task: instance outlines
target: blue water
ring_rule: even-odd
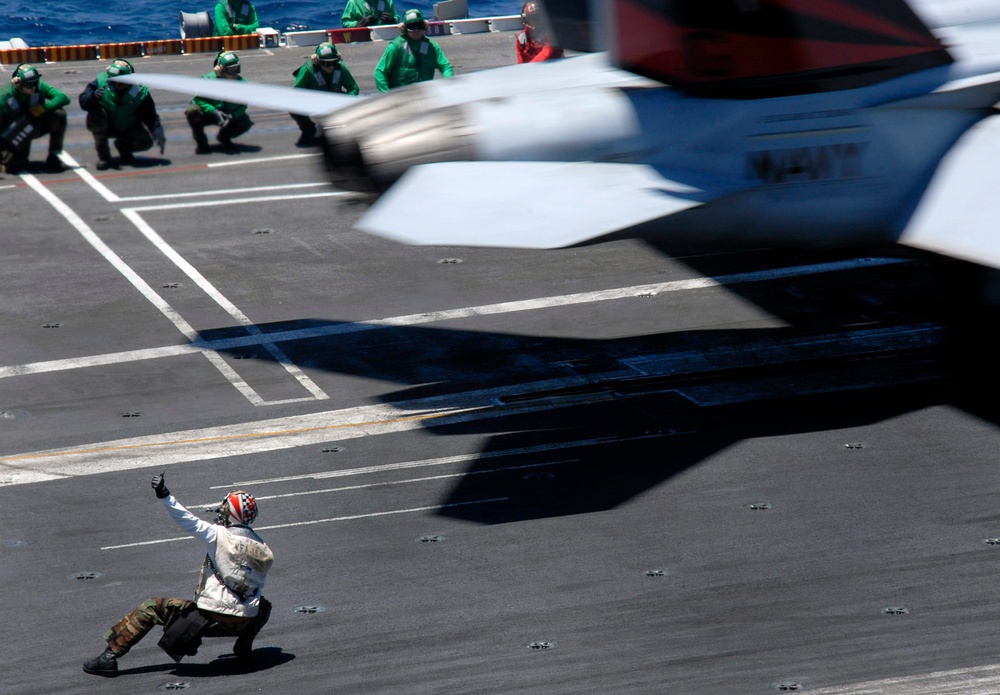
[[[137,0],[98,5],[101,9],[95,11],[95,0],[60,0],[56,2],[6,0],[0,3],[0,39],[21,38],[31,46],[89,44],[179,38],[179,11],[194,12],[212,10],[215,0],[180,0],[176,3],[159,0]],[[279,1],[261,0],[255,4],[261,24],[283,31],[320,30],[340,27],[340,19],[346,0],[331,3],[318,0],[297,0]],[[523,0],[469,0],[469,17],[483,17],[519,14]],[[435,0],[419,1],[396,0],[397,12],[416,7],[431,18]]]

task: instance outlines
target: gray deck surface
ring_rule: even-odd
[[[0,178],[0,569],[4,646],[0,694],[151,693],[178,688],[197,693],[772,693],[1000,693],[996,587],[1000,526],[996,414],[968,398],[980,379],[974,358],[988,331],[961,307],[966,265],[880,250],[788,253],[765,249],[667,248],[630,240],[548,252],[405,247],[352,229],[365,205],[327,185],[316,151],[294,147],[298,129],[287,114],[250,109],[255,125],[236,154],[195,155],[181,95],[154,93],[168,136],[166,154],[144,153],[137,166],[100,171],[76,96],[102,63],[42,65],[43,77],[73,97],[65,153],[80,165],[63,173]],[[227,640],[208,640],[198,655],[175,665],[156,647],[157,631],[122,660],[122,677],[109,681],[82,673],[81,663],[103,649],[102,632],[150,595],[190,597],[203,553],[172,524],[149,488],[149,476],[164,469],[170,489],[196,513],[238,486],[258,495],[258,527],[277,555],[266,591],[276,610],[257,642],[258,670],[237,669]],[[513,62],[513,33],[440,38],[459,74]],[[310,48],[243,53],[245,77],[285,85]],[[200,75],[210,68],[210,55],[137,59],[137,70]],[[384,43],[341,47],[365,93]],[[517,200],[495,213],[517,226]],[[446,216],[447,210],[415,209],[413,215]]]

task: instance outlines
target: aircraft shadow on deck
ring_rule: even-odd
[[[742,440],[865,426],[938,404],[953,404],[995,424],[1000,424],[994,398],[996,378],[991,351],[976,327],[991,317],[968,308],[953,310],[954,290],[942,293],[942,285],[956,270],[916,262],[851,273],[849,284],[839,272],[729,288],[787,321],[788,327],[681,331],[608,340],[588,340],[416,326],[371,328],[322,319],[304,319],[258,326],[266,333],[305,329],[360,329],[280,344],[287,357],[304,368],[376,379],[404,386],[382,400],[393,404],[432,396],[444,401],[481,388],[512,387],[513,396],[503,398],[511,413],[449,424],[427,421],[426,430],[439,436],[486,435],[490,440],[442,502],[447,504],[506,496],[505,504],[446,507],[439,514],[484,523],[499,523],[608,510],[618,506]],[[856,331],[860,325],[942,324],[941,339],[921,350],[883,355],[873,362],[839,359],[776,366],[754,361],[751,347],[787,340],[791,336]],[[543,380],[613,373],[625,360],[686,351],[725,361],[730,354],[750,358],[744,366],[701,375],[646,376],[618,372],[615,377],[549,393],[530,393],[529,384]],[[229,328],[201,333],[205,341],[244,335],[241,329]],[[268,360],[265,350],[245,347],[226,351]],[[567,449],[563,442],[596,441],[593,445]],[[705,390],[726,393],[729,397],[704,397]],[[516,455],[495,455],[512,449],[524,452]]]

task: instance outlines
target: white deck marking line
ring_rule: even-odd
[[[289,190],[299,188],[329,186],[330,184],[323,182],[319,182],[233,189],[190,192],[184,193],[126,197],[119,196],[109,189],[84,167],[79,164],[72,156],[63,151],[60,155],[61,160],[75,172],[85,182],[108,202],[135,202],[149,200],[171,199],[188,197],[223,196],[277,190]],[[314,155],[292,155],[285,157],[277,157],[272,159],[289,159],[316,156]],[[270,161],[269,159],[256,159],[238,163],[255,163]],[[230,166],[237,163],[208,164],[209,167],[220,166]],[[330,191],[324,195],[340,195],[348,192]]]
[[[947,693],[966,695],[996,695],[1000,690],[1000,664],[982,666],[901,677],[892,678],[840,686],[809,689],[809,693],[816,695],[943,695]]]
[[[106,244],[98,236],[74,211],[30,174],[23,174],[22,179],[68,221],[98,253],[126,278],[140,293],[162,313],[192,342],[198,339],[198,333],[149,285]]]
[[[127,264],[67,205],[32,175],[26,174],[21,178],[72,225],[94,249],[117,270],[185,336],[192,343],[198,339],[198,333],[186,321]],[[229,367],[217,352],[210,350],[201,350],[202,354],[251,402],[263,402],[259,395]]]
[[[196,269],[170,246],[134,209],[126,208],[121,211],[145,237],[151,243],[172,262],[204,292],[233,318],[251,335],[260,338],[259,344],[307,391],[312,395],[311,399],[305,398],[301,400],[324,400],[330,397],[280,350],[275,343],[240,310],[221,293]],[[257,405],[269,405],[275,403],[265,401]],[[296,402],[292,399],[281,401],[285,403]]]
[[[229,199],[222,201],[215,200],[150,206],[138,206],[131,208],[137,211],[152,211],[195,208],[201,207],[218,206],[222,204],[229,205],[278,201],[336,197],[357,197],[358,193],[347,191],[328,191],[319,193],[270,196],[264,196],[251,198]]]
[[[77,175],[108,202],[113,203],[176,198],[225,195],[272,190],[280,190],[309,187],[329,186],[324,183],[291,184],[287,185],[213,191],[207,191],[151,196],[121,197],[109,189],[70,155],[64,152],[59,156]],[[288,199],[297,199],[317,197],[334,197],[357,196],[357,193],[345,191],[327,191],[320,193],[295,195],[297,196],[276,196],[248,199],[231,199],[213,203],[191,204],[190,207],[194,207],[213,204],[231,204],[261,201],[274,201]],[[279,157],[274,159],[285,159],[312,156],[314,155],[294,155],[287,157]],[[161,208],[152,207],[139,209],[169,209],[173,206],[166,206]],[[228,166],[232,164],[224,163],[207,166]],[[257,159],[252,162],[270,161]],[[248,161],[239,163],[252,163]]]
[[[347,521],[437,510],[472,505],[506,502],[510,499],[506,497],[496,498],[463,502],[434,505],[413,508],[361,514],[321,519],[267,526],[255,527],[259,531],[265,531],[320,524],[326,523]],[[194,539],[190,536],[183,536],[125,544],[101,547],[100,550],[114,550],[159,544]]]
[[[106,187],[91,174],[87,169],[82,166],[70,155],[64,151],[59,155],[61,160],[68,166],[85,182],[108,202],[120,202],[119,196]]]
[[[178,193],[138,196],[120,197],[119,201],[125,203],[155,200],[170,200],[178,198],[183,198],[217,196],[227,196],[237,194],[244,194],[267,191],[291,190],[296,189],[321,187],[330,185],[322,182],[278,185],[271,186],[249,187],[234,189],[210,190]],[[219,203],[224,204],[225,200]]]
[[[257,164],[283,160],[289,160],[309,158],[315,158],[321,156],[319,153],[309,153],[305,154],[287,155],[262,158],[244,159],[228,162],[212,162],[207,165],[210,168],[217,168]]]
[[[370,483],[314,490],[309,490],[264,496],[255,494],[254,499],[259,500],[269,500],[307,496],[357,490],[401,485],[487,474],[552,466],[566,463],[579,462],[578,458],[534,464],[529,464],[484,470],[478,470],[401,480]],[[209,510],[219,506],[219,501],[190,506],[194,508]]]
[[[37,374],[116,364],[120,364],[193,354],[199,354],[210,347],[187,344],[188,345],[166,346],[157,348],[139,349],[86,357],[46,361],[14,366],[0,367],[0,378]]]
[[[0,457],[0,486],[16,485],[183,463],[249,455],[414,430],[433,420],[445,425],[499,417],[515,413],[523,414],[551,409],[552,404],[545,402],[514,406],[496,404],[505,396],[526,390],[547,390],[586,383],[580,376],[429,398],[389,405],[372,405],[221,426],[180,431]],[[628,438],[600,438],[526,448],[522,452],[552,451],[592,444],[670,436],[676,433],[656,434]],[[404,462],[344,471],[343,476],[418,467],[421,462]],[[485,452],[479,456],[485,459],[506,454]],[[335,471],[323,477],[337,477]]]
[[[485,393],[472,393],[469,398],[429,399],[408,404],[363,406],[262,421],[256,421],[117,440],[81,446],[11,455],[0,458],[0,485],[7,486],[97,474],[171,465],[177,463],[225,458],[412,430],[423,427],[428,420],[437,419],[449,423],[494,416],[510,411],[496,408]]]
[[[393,326],[417,325],[487,315],[545,309],[554,307],[632,298],[643,294],[676,292],[712,286],[754,282],[780,278],[848,270],[859,268],[913,262],[905,259],[877,258],[781,269],[751,274],[740,274],[715,278],[701,278],[564,295],[408,315],[328,326],[267,333],[266,340],[276,343],[325,337]],[[0,378],[58,371],[190,354],[194,351],[208,350],[212,351],[259,345],[262,339],[259,335],[199,342],[195,345],[167,346],[85,357],[0,367]]]
[[[262,398],[218,354],[212,356],[206,351],[206,356],[249,401],[258,407],[292,403],[303,401],[328,399],[328,395],[284,355],[274,343],[265,341],[259,344],[312,396],[308,397],[268,401]],[[139,231],[218,304],[242,325],[252,335],[261,336],[262,332],[241,312],[208,282],[205,278],[177,253],[140,217],[129,209],[123,209],[123,214],[137,227]],[[73,167],[83,180],[109,202],[119,202],[123,200],[104,186],[68,154],[64,153],[60,156],[63,161]],[[193,337],[182,328],[182,332],[193,342],[197,341],[197,333]],[[187,330],[194,330],[184,321]]]
[[[478,460],[543,453],[572,448],[580,448],[612,443],[620,443],[637,441],[667,436],[659,433],[629,437],[603,437],[516,448],[434,458],[320,472],[315,473],[236,482],[226,485],[213,486],[208,489],[229,489],[306,480],[318,480],[337,477],[344,477],[451,464]]]

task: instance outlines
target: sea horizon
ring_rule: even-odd
[[[31,3],[24,0],[14,0],[6,4],[0,22],[0,41],[19,37],[32,47],[124,42],[180,38],[180,11],[191,13],[213,10],[215,3],[205,0],[183,0],[181,4],[166,7],[156,0],[136,0],[111,12],[107,11],[95,12],[92,0],[63,0],[51,3]],[[332,29],[341,27],[340,19],[346,2],[332,4],[311,0],[289,0],[285,1],[254,3],[261,26],[273,28],[283,32]],[[469,17],[509,16],[519,14],[523,0],[469,0]],[[402,2],[396,1],[396,8],[399,13],[412,8],[420,9],[428,18],[433,16],[433,2],[420,1]]]

